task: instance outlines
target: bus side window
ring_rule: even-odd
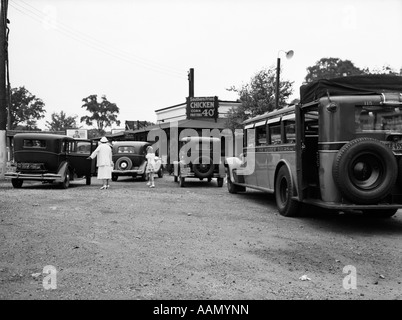
[[[285,124],[285,143],[289,143],[293,144],[296,143],[295,126],[295,121],[287,121]]]
[[[256,132],[256,146],[260,146],[267,145],[267,136],[266,127],[267,126],[263,125],[255,128]]]
[[[276,124],[274,125],[270,125],[269,128],[269,132],[270,144],[274,144],[273,145],[282,143],[281,132],[281,126],[280,124]]]
[[[255,129],[247,129],[247,133],[246,135],[247,141],[247,145],[245,146],[250,147],[255,147]]]

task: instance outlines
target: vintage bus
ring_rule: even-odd
[[[229,193],[245,192],[247,187],[274,194],[279,213],[285,216],[298,216],[302,203],[325,208],[345,211],[358,210],[364,214],[381,217],[392,217],[402,205],[402,76],[368,75],[319,80],[300,87],[300,103],[255,117],[244,122],[244,144],[243,153],[238,157],[229,157],[225,159],[228,174],[227,183]]]

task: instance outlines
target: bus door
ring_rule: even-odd
[[[298,179],[299,181],[299,190],[301,190],[303,198],[308,197],[312,197],[316,198],[319,197],[319,181],[318,168],[319,164],[318,145],[319,128],[318,111],[318,104],[313,105],[300,110],[299,131],[300,137],[298,145],[300,149],[298,153],[302,157],[298,157],[300,162],[297,164],[299,173]]]
[[[246,168],[248,159],[255,159],[255,144],[256,138],[255,133],[254,124],[251,124],[244,127],[246,135],[245,146],[243,152],[244,157],[245,155],[246,162],[242,165]],[[255,166],[254,164],[254,169],[252,173],[244,175],[244,183],[247,184],[255,186],[257,185],[256,174]]]
[[[256,123],[255,126],[256,144],[255,151],[255,173],[257,185],[259,187],[266,188],[270,188],[269,184],[268,169],[269,164],[268,160],[267,135],[267,130],[266,119]]]

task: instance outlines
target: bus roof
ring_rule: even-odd
[[[293,113],[295,109],[295,105],[291,105],[280,109],[265,113],[246,120],[241,124],[245,125],[254,122],[256,122],[260,120],[278,116],[281,115],[283,115],[287,113]]]
[[[300,86],[300,103],[305,104],[319,99],[328,95],[330,96],[353,95],[361,95],[380,94],[386,92],[402,92],[402,77],[393,75],[380,75],[377,74],[373,75],[363,75],[342,77],[330,79],[320,79],[304,85]]]

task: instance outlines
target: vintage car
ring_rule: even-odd
[[[151,143],[142,141],[119,141],[117,142],[113,142],[112,150],[113,154],[112,157],[114,164],[114,168],[112,172],[112,181],[117,181],[119,176],[131,176],[134,178],[140,177],[144,181],[148,179],[146,172],[147,161],[145,156],[147,147],[152,145]],[[156,165],[156,170],[158,177],[162,178],[163,174],[163,167],[161,159],[159,157],[155,157]]]
[[[32,133],[19,133],[14,136],[14,162],[12,168],[15,170],[5,173],[5,177],[10,178],[14,188],[21,188],[24,180],[39,181],[51,183],[57,183],[64,189],[69,187],[71,181],[77,178],[85,177],[87,186],[91,184],[91,177],[96,170],[94,161],[88,161],[87,158],[96,147],[96,143],[85,139],[75,139],[65,135]]]
[[[179,187],[185,187],[185,178],[197,178],[200,180],[206,179],[211,182],[212,178],[217,178],[217,183],[218,187],[222,187],[226,174],[224,164],[221,157],[221,142],[219,138],[209,137],[183,137],[179,143],[179,161],[173,161],[173,167],[174,181],[179,183]]]

